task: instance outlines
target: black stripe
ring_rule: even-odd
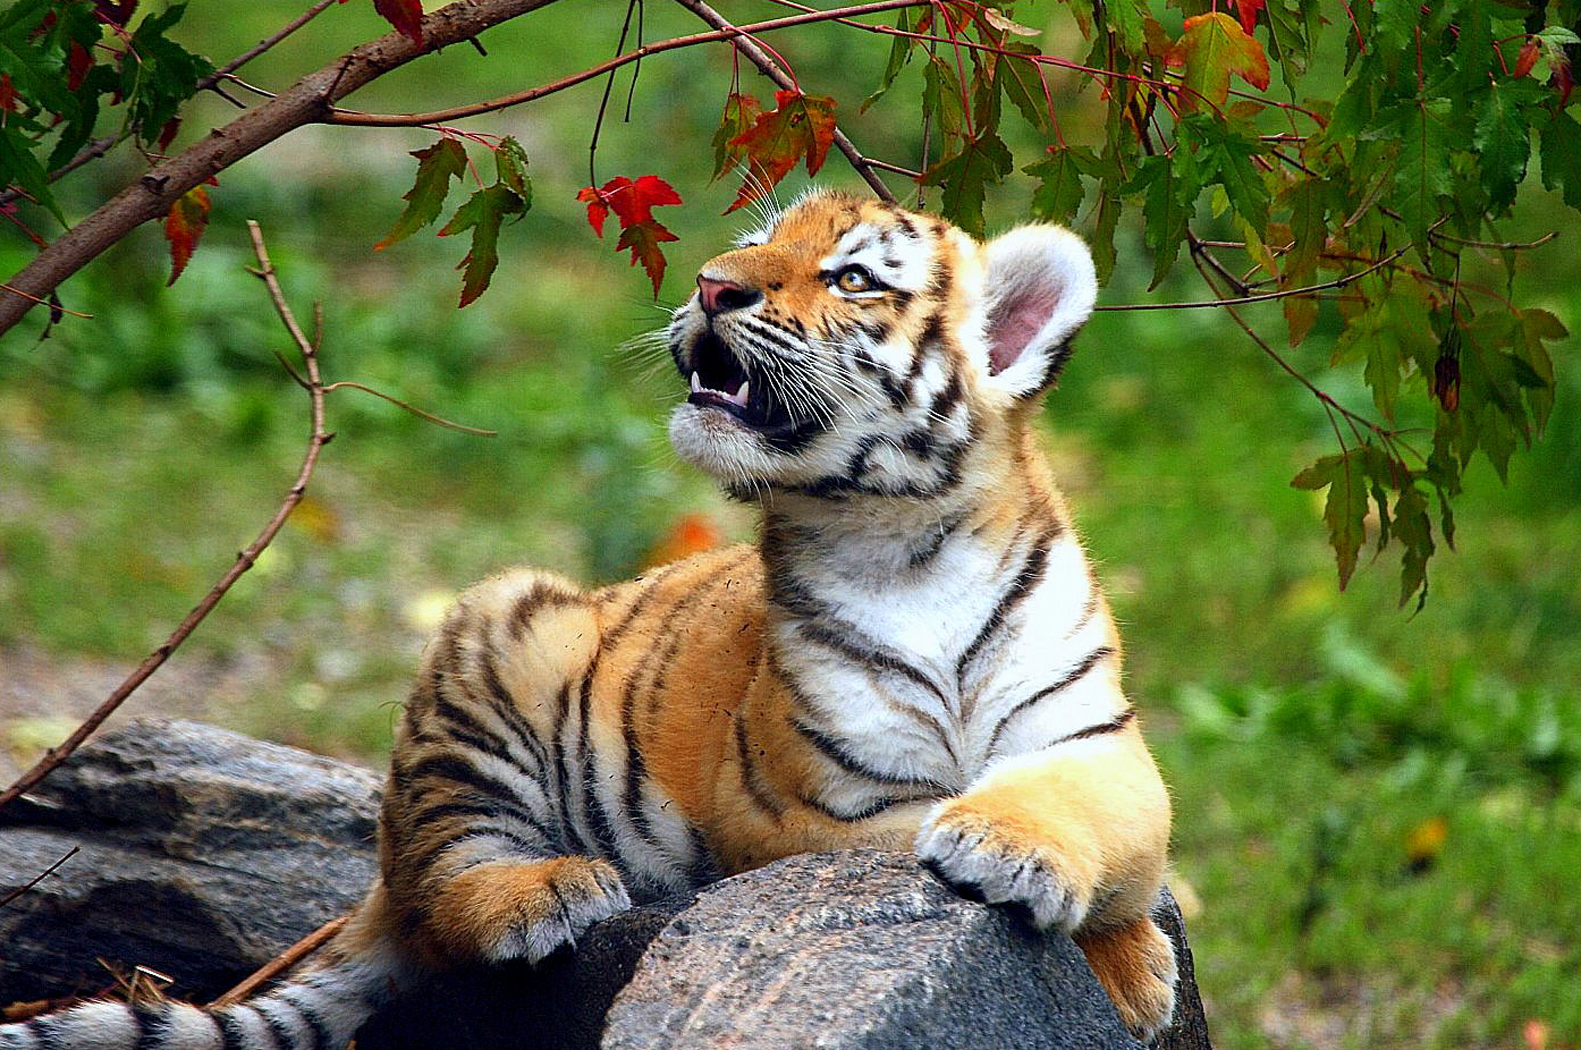
[[[919,788],[935,792],[944,791],[943,786],[931,780],[904,777],[874,769],[849,753],[841,743],[823,732],[799,719],[791,718],[791,726],[823,755],[845,772],[887,785]]]
[[[579,852],[586,853],[590,851],[590,845],[582,835],[570,810],[570,775],[567,763],[563,732],[568,723],[570,708],[570,682],[564,682],[556,698],[557,712],[554,724],[556,728],[551,740],[554,756],[555,794],[563,810],[562,824],[575,839]],[[587,672],[587,678],[591,678],[592,668]]]
[[[216,1023],[221,1039],[222,1050],[247,1050],[249,1041],[246,1027],[234,1015],[231,1008],[213,1011],[210,1015]]]
[[[60,1040],[58,1030],[60,1017],[47,1015],[30,1019],[23,1025],[42,1050],[69,1050]]]
[[[502,840],[515,849],[515,853],[499,851],[493,856],[477,863],[485,863],[489,860],[513,860],[528,863],[546,859],[540,846],[508,831],[474,826],[458,834],[431,844],[410,859],[409,864],[414,871],[425,872],[446,852],[463,843],[486,838]]]
[[[287,992],[281,992],[272,997],[281,1001],[293,1008],[302,1018],[313,1032],[316,1050],[345,1050],[335,1046],[334,1033],[324,1018],[308,1003],[297,997],[289,996]]]
[[[440,821],[457,818],[466,819],[468,828],[478,828],[484,822],[513,819],[526,825],[542,839],[542,850],[547,853],[557,845],[563,845],[558,836],[552,835],[532,816],[512,807],[502,807],[489,800],[480,800],[473,802],[446,801],[435,805],[420,807],[408,817],[408,826],[413,831],[420,831]]]
[[[958,659],[956,670],[957,680],[963,680],[967,669],[986,644],[1004,624],[1006,619],[1030,592],[1034,585],[1043,578],[1052,544],[1064,531],[1056,522],[1035,542],[1025,558],[1017,575],[981,627],[977,634]]]
[[[1086,676],[1103,660],[1116,652],[1111,646],[1101,646],[1091,652],[1080,663],[1057,682],[1040,690],[1016,705],[1000,719],[990,737],[986,751],[991,756],[999,739],[1009,722],[1023,711],[1042,700],[1063,690]],[[1080,739],[1079,734],[1069,739]]]
[[[592,677],[590,673],[583,681],[579,702],[580,723],[579,730],[579,757],[583,767],[580,781],[585,812],[589,819],[595,846],[603,858],[619,859],[619,852],[606,810],[597,790],[597,762],[589,747],[589,726]]]
[[[516,704],[513,696],[505,686],[499,674],[494,651],[485,637],[480,644],[479,662],[485,688],[489,694],[493,709],[501,719],[525,745],[537,764],[534,770],[523,770],[536,777],[541,776],[547,761],[547,756],[543,747],[531,725],[525,718]],[[506,758],[515,765],[520,765],[512,758]]]
[[[513,639],[521,640],[529,622],[540,609],[573,606],[585,606],[585,600],[581,595],[565,591],[545,580],[536,580],[528,591],[516,600],[507,621],[509,633]]]
[[[860,810],[850,813],[843,813],[830,807],[818,799],[805,795],[800,795],[800,801],[809,807],[830,818],[843,823],[855,823],[868,819],[881,813],[898,804],[916,800],[891,797],[883,797]]]
[[[514,789],[493,775],[483,771],[454,751],[424,756],[408,768],[407,775],[413,781],[429,778],[441,779],[470,788],[488,797],[499,799],[502,805],[508,805],[521,798]]]
[[[967,520],[967,512],[961,512],[943,520],[936,531],[930,535],[928,542],[922,546],[911,551],[908,555],[908,567],[914,570],[923,568],[936,557],[946,542]]]
[[[922,671],[894,654],[880,647],[864,648],[853,642],[850,635],[840,633],[821,623],[805,621],[799,625],[799,632],[804,638],[834,651],[852,661],[874,669],[888,671],[911,681],[925,689],[948,708],[948,703],[941,688]]]
[[[784,807],[770,792],[762,782],[747,738],[744,711],[738,710],[733,715],[735,740],[738,753],[743,785],[754,802],[777,820],[783,815]]]
[[[261,1019],[268,1030],[277,1050],[297,1050],[297,1044],[294,1034],[276,1017],[271,1013],[262,1009],[262,1001],[258,1001],[240,1008],[248,1009]]]
[[[164,1043],[168,1028],[168,1015],[173,1008],[172,1004],[166,1002],[155,1004],[129,1004],[127,1010],[137,1032],[134,1050],[159,1050]]]

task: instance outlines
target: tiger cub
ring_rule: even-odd
[[[672,411],[669,433],[679,454],[764,511],[760,543],[707,553],[593,593],[547,573],[521,570],[488,580],[464,594],[429,647],[399,730],[380,818],[382,877],[315,969],[261,997],[222,1010],[96,1003],[0,1030],[0,1047],[341,1048],[392,989],[461,962],[541,959],[636,900],[685,889],[795,853],[855,846],[909,849],[947,885],[993,904],[1019,905],[1037,928],[1073,934],[1127,1025],[1145,1040],[1167,1025],[1174,1003],[1175,955],[1149,914],[1164,872],[1171,804],[1122,688],[1117,630],[1033,437],[1042,393],[1053,383],[1095,301],[1096,283],[1088,249],[1063,228],[1028,225],[982,245],[938,218],[830,192],[805,198],[702,268],[695,293],[673,316],[667,343],[690,395]]]

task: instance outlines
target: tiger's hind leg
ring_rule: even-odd
[[[1084,952],[1094,973],[1113,1001],[1123,1023],[1144,1042],[1151,1042],[1171,1021],[1175,1004],[1176,960],[1173,944],[1152,919],[1145,915],[1128,924],[1104,930],[1078,930],[1073,938]]]
[[[464,594],[430,647],[407,708],[381,816],[385,878],[396,922],[423,953],[442,965],[527,959],[535,962],[578,939],[591,925],[631,906],[617,869],[606,860],[577,855],[584,839],[570,831],[564,793],[568,779],[560,731],[569,684],[584,676],[598,637],[597,623],[583,595],[567,582],[546,574],[526,572],[495,577]]]

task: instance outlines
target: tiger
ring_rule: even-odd
[[[260,996],[225,1008],[96,1002],[0,1028],[0,1049],[340,1049],[392,994],[452,966],[547,958],[634,902],[685,891],[793,854],[862,846],[907,851],[957,893],[1022,913],[1035,929],[1070,934],[1131,1032],[1148,1041],[1168,1026],[1174,1005],[1175,951],[1150,914],[1165,874],[1172,804],[1123,689],[1117,627],[1038,444],[1036,419],[1097,299],[1091,252],[1070,230],[1034,223],[982,243],[939,217],[833,191],[812,191],[706,263],[663,335],[686,391],[668,421],[677,454],[762,511],[758,542],[702,553],[592,592],[548,571],[509,571],[464,591],[428,645],[399,725],[379,816],[380,874],[344,928],[306,971]]]

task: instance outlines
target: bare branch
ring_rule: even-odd
[[[1314,294],[1326,290],[1340,288],[1389,265],[1404,255],[1410,249],[1409,245],[1364,269],[1323,283],[1268,293],[1202,301],[1182,302],[1097,305],[1094,309],[1100,311],[1131,311],[1228,307]]]
[[[166,215],[175,201],[195,186],[294,129],[322,118],[336,100],[422,55],[472,39],[484,30],[542,7],[555,0],[458,0],[424,17],[421,47],[396,31],[358,47],[292,85],[275,98],[243,114],[173,158],[163,161],[61,236],[6,283],[15,294],[0,295],[0,333],[5,332],[59,284],[142,223]]]
[[[450,429],[477,436],[490,437],[499,436],[496,431],[459,424],[435,415],[381,391],[358,382],[347,380],[341,380],[327,385],[322,389],[327,393],[342,388],[348,388],[358,390],[389,402],[425,420]]]
[[[48,750],[43,757],[0,795],[0,809],[35,786],[68,757],[163,664],[207,616],[238,579],[253,566],[303,498],[322,449],[334,436],[324,428],[324,387],[319,372],[316,347],[305,337],[283,296],[256,221],[248,223],[259,265],[256,273],[265,281],[278,313],[301,353],[310,402],[311,431],[301,468],[277,511],[250,545],[239,553],[235,562],[165,640],[83,721],[63,743]]]
[[[596,78],[622,66],[662,52],[714,42],[737,39],[746,35],[824,21],[845,21],[849,16],[926,5],[932,0],[875,0],[868,3],[792,16],[679,37],[644,45],[592,67],[541,86],[498,98],[424,113],[394,114],[377,114],[334,108],[321,120],[325,123],[364,126],[422,127],[450,122],[527,103]]]
[[[276,32],[242,53],[198,82],[195,90],[200,91],[213,87],[218,81],[227,77],[259,55],[267,51],[301,28],[338,0],[317,0],[312,6]]]

